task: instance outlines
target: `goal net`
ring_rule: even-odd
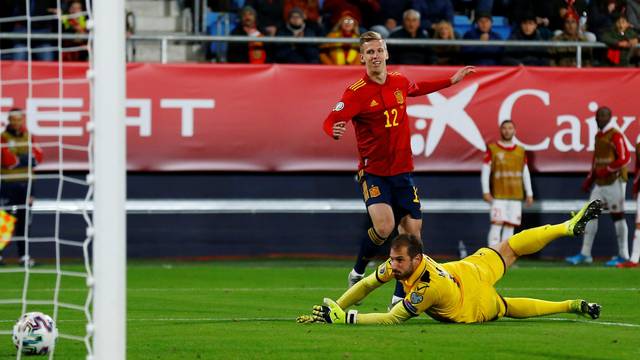
[[[99,158],[95,135],[100,126],[96,124],[96,92],[95,29],[97,22],[93,15],[98,5],[115,8],[104,1],[28,0],[4,1],[0,11],[0,119],[2,123],[2,171],[0,175],[0,219],[6,219],[0,225],[2,264],[0,268],[0,335],[9,343],[14,323],[23,313],[37,311],[50,315],[56,323],[59,333],[57,344],[48,358],[109,358],[95,351],[96,305],[95,274],[97,243],[95,220],[96,169],[94,158]],[[118,25],[117,17],[101,21]],[[123,0],[115,0],[118,6],[123,7]],[[114,314],[122,313],[122,309],[114,308]],[[16,356],[19,360],[23,355],[17,350]],[[116,229],[120,221],[115,217]],[[115,193],[115,198],[125,196]]]

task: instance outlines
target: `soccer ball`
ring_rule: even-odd
[[[56,340],[58,336],[58,331],[55,323],[50,316],[40,312],[29,312],[20,317],[14,326],[13,331],[13,342],[18,350],[20,347],[20,343],[22,343],[22,353],[29,355],[45,355],[54,349]]]

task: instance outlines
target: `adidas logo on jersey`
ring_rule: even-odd
[[[373,99],[370,104],[370,107],[374,107],[379,105],[379,103],[374,99]]]

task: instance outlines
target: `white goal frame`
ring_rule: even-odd
[[[126,220],[125,211],[126,189],[126,145],[125,112],[126,74],[125,45],[125,11],[124,0],[94,0],[93,5],[94,61],[92,77],[94,84],[93,98],[94,152],[94,226],[93,261],[94,279],[89,279],[94,287],[94,312],[93,347],[95,360],[117,360],[126,358]]]

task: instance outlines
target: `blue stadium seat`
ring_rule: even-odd
[[[492,18],[492,22],[493,24],[492,29],[502,37],[502,39],[508,39],[511,33],[512,29],[507,18],[502,16],[493,16]]]
[[[463,15],[454,15],[453,21],[453,25],[471,25],[471,21],[470,20],[467,16]]]
[[[492,16],[492,22],[494,27],[501,26],[509,26],[509,22],[507,18],[502,16]]]
[[[503,40],[504,40],[508,39],[510,35],[512,30],[511,27],[507,26],[493,26],[493,31],[494,31],[500,35]]]

